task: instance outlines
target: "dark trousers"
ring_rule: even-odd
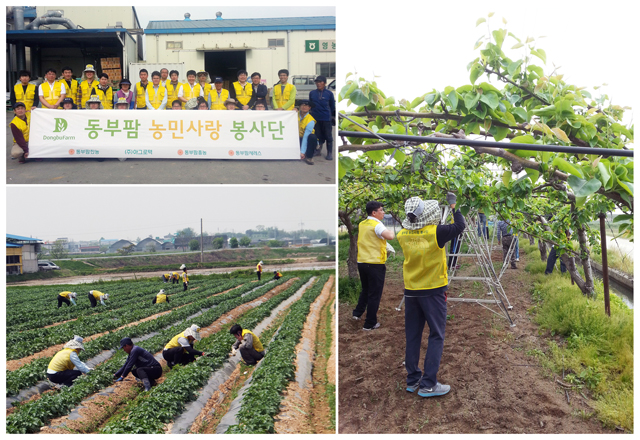
[[[257,275],[259,282],[261,279],[261,272],[259,271],[257,271]]]
[[[386,270],[385,264],[357,263],[362,287],[357,306],[353,311],[353,316],[361,317],[367,310],[367,316],[363,326],[366,328],[372,328],[378,323],[377,314],[384,286]]]
[[[173,278],[172,283],[173,284],[178,284],[179,282],[179,280],[175,278]]]
[[[265,351],[260,352],[256,351],[254,347],[248,348],[243,347],[239,350],[244,362],[248,365],[254,365],[260,360],[264,357]]]
[[[314,127],[320,147],[326,140],[327,146],[327,153],[332,153],[333,149],[333,128],[332,121],[316,121],[315,127]]]
[[[155,379],[161,378],[162,372],[162,367],[158,365],[151,367],[145,367],[132,369],[131,372],[133,375],[135,377],[142,380],[145,379],[149,379],[152,386],[155,385]]]
[[[91,293],[90,294],[89,292],[88,297],[91,303],[91,307],[96,307],[97,305],[97,301]]]
[[[479,212],[478,217],[478,223],[477,227],[478,231],[478,236],[483,236],[488,237],[487,219],[485,214]]]
[[[58,373],[52,374],[47,373],[47,376],[50,381],[57,384],[62,384],[68,386],[72,386],[72,382],[78,377],[83,374],[78,370],[66,370]]]
[[[552,247],[547,260],[547,266],[545,272],[545,274],[551,274],[553,271],[555,266],[556,260],[560,257],[558,257],[556,252],[555,247]],[[561,259],[560,266],[561,273],[563,273],[567,272],[567,270],[566,266],[562,260]]]
[[[187,282],[183,282],[183,291],[186,291],[188,287],[188,283]]]
[[[306,158],[312,158],[315,153],[316,148],[318,144],[318,140],[315,134],[312,133],[308,135],[307,142],[307,146],[306,151],[302,152],[304,153]],[[300,144],[302,147],[302,137],[300,137]]]
[[[160,277],[162,278],[160,279],[162,279],[164,283],[168,283],[169,282],[169,278],[168,280],[164,275]]]
[[[456,254],[459,252],[461,245],[462,234],[460,234],[460,235],[454,238],[450,243],[450,248],[449,250],[450,254]],[[448,260],[448,268],[452,268],[451,267],[456,265],[458,257],[450,256]]]
[[[503,264],[506,264],[506,258],[513,239],[513,235],[502,236],[503,258]],[[511,266],[512,268],[516,268],[516,256],[515,249],[514,249],[511,255],[510,260]]]
[[[184,353],[184,348],[180,347],[177,347],[166,350],[163,350],[163,357],[167,362],[171,369],[174,365],[186,365],[191,362],[195,361],[195,355],[188,353]]]
[[[58,302],[58,308],[60,308],[62,304],[62,303],[66,303],[69,307],[71,303],[69,299],[67,298],[65,298],[60,295],[59,294],[57,298]]]
[[[421,388],[432,388],[437,382],[437,374],[440,364],[444,346],[447,306],[445,292],[425,297],[405,297],[405,327],[406,345],[405,364],[407,372],[407,385],[412,385],[419,381]],[[424,373],[419,369],[421,343],[425,321],[430,329],[427,349],[423,367]]]

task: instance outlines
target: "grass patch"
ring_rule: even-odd
[[[340,277],[338,285],[339,286],[338,293],[338,297],[340,302],[349,304],[354,306],[357,304],[361,289],[360,278]]]
[[[346,239],[340,239],[338,243],[338,260],[340,261],[344,261],[346,262],[348,257],[349,251],[349,240],[348,235]]]
[[[546,269],[546,262],[545,262],[538,260],[534,260],[533,262],[527,263],[524,270],[532,274],[544,274],[544,273]]]
[[[608,266],[628,274],[633,274],[634,265],[633,254],[623,254],[620,249],[609,243],[607,245],[607,258]],[[602,253],[596,253],[592,248],[591,253],[591,258],[602,265]]]

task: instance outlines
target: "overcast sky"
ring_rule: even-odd
[[[287,231],[301,229],[300,222],[304,222],[304,229],[323,229],[334,234],[337,221],[335,187],[318,186],[312,187],[275,187],[271,186],[239,187],[222,186],[210,187],[195,186],[165,187],[158,186],[104,187],[55,186],[43,187],[9,186],[7,190],[7,233],[37,238],[48,241],[63,237],[76,240],[121,239],[144,238],[150,234],[160,237],[186,227],[193,227],[199,234],[201,217],[206,232],[243,232],[259,225],[276,226]]]

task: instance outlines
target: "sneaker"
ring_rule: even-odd
[[[412,393],[418,390],[420,382],[419,381],[412,385],[407,385],[406,390],[407,391]]]
[[[447,394],[450,390],[450,386],[441,384],[438,382],[434,387],[428,388],[419,388],[418,395],[422,397],[430,397],[439,396]]]
[[[352,315],[352,319],[356,321],[359,321],[361,318],[358,316]]]
[[[373,329],[378,329],[380,327],[380,323],[379,322],[377,323],[371,328],[369,328],[363,327],[363,330],[368,331],[375,330]]]
[[[314,164],[313,159],[311,158],[306,157],[304,160],[307,164],[312,165]]]
[[[518,258],[516,258],[516,262],[519,262],[521,260]]]

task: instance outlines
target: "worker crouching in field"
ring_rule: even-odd
[[[154,304],[168,303],[170,302],[168,296],[165,292],[163,288],[154,298],[152,302]]]
[[[72,382],[81,375],[88,373],[93,370],[80,360],[78,356],[80,350],[84,350],[83,338],[76,335],[73,339],[66,343],[61,351],[58,352],[51,360],[48,366],[47,377],[52,383],[72,387]],[[77,370],[73,369],[77,366]]]
[[[161,378],[162,372],[162,367],[151,353],[138,346],[135,346],[130,338],[123,338],[120,342],[120,346],[128,355],[125,365],[114,374],[114,378],[116,382],[121,382],[131,372],[135,378],[143,383],[145,391],[149,391],[155,383],[155,379]]]
[[[164,283],[172,282],[172,284],[177,284],[179,281],[179,277],[178,273],[174,272],[172,273],[167,273],[162,275],[161,278],[162,279]]]
[[[447,265],[445,245],[465,230],[465,221],[459,210],[454,212],[454,224],[440,225],[441,211],[438,202],[434,200],[423,201],[418,197],[412,197],[405,202],[405,212],[407,217],[402,224],[403,229],[396,235],[404,254],[403,274],[405,289],[405,327],[406,345],[405,364],[407,372],[407,391],[412,392],[418,391],[418,396],[427,397],[444,395],[450,391],[450,386],[441,384],[436,380],[443,351],[447,311],[446,292],[448,288]],[[422,372],[419,367],[421,342],[425,321],[428,325],[430,330],[426,355]],[[451,208],[455,209],[456,199],[454,194],[448,193],[447,200]]]
[[[65,291],[60,293],[59,293],[57,297],[58,303],[58,308],[60,308],[62,304],[62,303],[66,303],[69,307],[72,302],[75,307],[76,303],[75,300],[77,296],[78,295],[74,292]]]
[[[259,338],[249,330],[243,329],[240,325],[236,324],[231,327],[230,332],[237,340],[232,346],[232,355],[235,355],[238,348],[244,361],[248,365],[256,365],[265,355],[263,346]]]
[[[97,306],[97,301],[99,300],[102,305],[105,306],[104,300],[109,298],[109,295],[96,290],[93,290],[88,293],[88,297],[91,303],[92,308]]]
[[[278,270],[274,271],[274,275],[273,279],[276,280],[280,279],[283,275],[278,271],[276,271]]]
[[[163,351],[163,358],[167,361],[167,365],[171,368],[176,365],[185,365],[191,362],[195,361],[195,355],[204,356],[206,353],[196,350],[193,346],[196,340],[198,341],[202,338],[198,332],[200,328],[195,325],[193,325],[181,333],[173,337],[169,343],[165,347]]]

